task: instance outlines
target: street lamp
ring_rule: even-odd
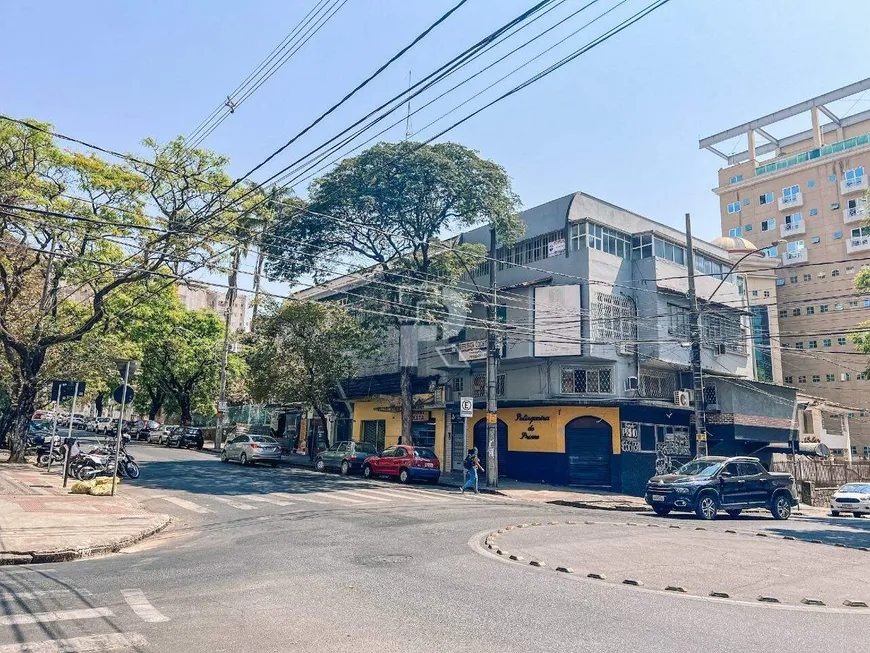
[[[707,299],[709,302],[712,298],[721,287],[731,274],[744,260],[750,256],[764,251],[771,247],[778,246],[787,242],[783,239],[775,240],[769,245],[765,247],[757,248],[746,253],[732,265],[730,269],[724,274],[720,282]]]

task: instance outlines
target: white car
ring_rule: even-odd
[[[98,434],[104,433],[110,433],[112,426],[113,418],[109,417],[97,417],[94,424],[94,432]]]
[[[856,517],[860,517],[866,514],[870,513],[870,483],[860,483],[848,483],[844,485],[832,496],[831,503],[831,516],[838,516],[843,512],[851,513]]]

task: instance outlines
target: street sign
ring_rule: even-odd
[[[222,413],[227,412],[227,402],[219,402],[218,405],[218,411]]]
[[[124,379],[126,369],[129,362],[129,379],[132,379],[135,374],[138,367],[139,361],[131,360],[130,361],[123,359],[116,359],[115,362],[116,368],[118,369],[121,379]]]
[[[129,404],[132,402],[134,395],[134,391],[132,387],[127,386],[126,391],[126,400],[123,395],[124,391],[124,386],[122,385],[115,388],[112,395],[115,402],[119,404],[124,403]]]
[[[52,400],[62,400],[73,397],[75,395],[80,397],[84,395],[86,382],[67,381],[61,380],[54,380],[52,383]],[[78,383],[78,394],[76,395],[76,383]]]
[[[460,397],[460,416],[464,418],[473,416],[473,397]]]

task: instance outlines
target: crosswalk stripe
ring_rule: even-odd
[[[224,497],[217,496],[213,496],[212,498],[227,504],[237,509],[244,510],[257,510],[257,506],[253,506],[243,503]]]
[[[324,499],[327,503],[332,502],[329,500],[338,500],[348,502],[352,504],[358,504],[365,503],[363,500],[357,499],[340,495],[335,492],[331,492],[327,493],[318,493],[314,496]]]
[[[91,591],[84,589],[72,588],[74,589],[64,589],[44,590],[16,592],[7,590],[0,590],[0,601],[9,601],[30,599],[69,594],[84,595],[91,596]]]
[[[164,496],[162,499],[187,510],[198,513],[210,513],[214,512],[208,508],[182,498],[170,496]]]
[[[392,501],[399,499],[414,501],[425,501],[424,498],[398,492],[394,491],[378,489],[376,490],[363,490],[366,492],[376,493],[382,496],[387,496]]]
[[[398,489],[399,488],[392,490],[385,490],[385,492],[390,492],[403,498],[411,498],[415,499],[424,497],[428,500],[445,502],[446,501],[450,501],[450,498],[437,495],[436,493],[408,488]]]
[[[332,503],[324,500],[314,499],[307,495],[297,494],[299,495],[291,495],[292,497],[297,500],[305,501],[314,503],[319,504],[327,504]]]
[[[241,499],[242,498],[253,501],[261,502],[279,506],[288,506],[293,505],[292,502],[280,500],[272,497],[268,495],[242,495]]]
[[[88,608],[84,609],[80,609],[61,611],[53,611],[37,613],[23,613],[0,616],[0,625],[18,625],[86,619],[102,617],[113,616],[113,612],[108,608]]]
[[[140,589],[122,589],[121,591],[126,601],[133,611],[144,621],[151,623],[168,621],[170,619],[158,611],[148,600]]]
[[[335,494],[341,494],[338,496],[344,497],[344,495],[349,495],[355,497],[361,497],[362,499],[366,499],[370,501],[389,502],[393,500],[390,498],[385,498],[377,496],[373,496],[368,494],[364,494],[364,492],[371,492],[366,490],[353,491],[347,490],[339,490],[332,493]]]
[[[99,653],[129,649],[139,650],[147,645],[146,639],[139,633],[132,632],[128,633],[116,633],[86,636],[67,639],[48,640],[4,645],[0,645],[0,653]]]

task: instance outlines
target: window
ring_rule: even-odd
[[[864,166],[845,171],[844,176],[846,182],[846,186],[849,187],[860,185],[863,181],[864,173]]]
[[[775,229],[776,223],[775,219],[773,218],[761,222],[761,231],[771,231]]]
[[[814,187],[815,183],[814,180],[810,180],[807,182],[807,186],[810,188]]]
[[[729,183],[732,184],[737,183],[743,180],[743,175],[739,175],[731,177]]]
[[[847,340],[846,337],[838,337],[837,341],[838,343],[838,345],[843,346],[847,344]]]
[[[863,449],[863,455],[866,457],[870,456],[870,446],[864,446]]]
[[[505,396],[505,374],[498,374],[496,380],[496,396]]]
[[[709,347],[718,344],[725,344],[728,351],[744,354],[746,353],[746,339],[744,335],[739,316],[716,314],[707,314],[702,317],[701,325],[702,333],[702,342]]]
[[[785,223],[789,225],[796,225],[801,222],[802,218],[802,212],[797,212],[793,214],[789,214],[785,216]]]
[[[787,255],[798,255],[804,248],[804,240],[796,240],[788,242],[787,247]]]
[[[848,303],[849,309],[858,308],[858,300],[850,300]]]
[[[362,420],[361,426],[362,438],[363,442],[367,443],[373,446],[376,450],[380,451],[384,448],[385,436],[385,430],[386,420]]]
[[[815,340],[810,340],[808,343],[808,348],[811,349],[816,349],[817,347],[817,341]]]
[[[826,375],[826,382],[830,383],[835,381],[835,375],[830,373],[829,373],[827,374]]]
[[[807,306],[805,310],[805,311],[807,315],[811,315],[815,314],[815,307],[813,306]]]
[[[630,258],[632,239],[628,234],[590,222],[572,225],[571,236],[571,243],[572,249],[579,249],[584,246],[590,249],[594,249],[618,256],[622,258]]]
[[[853,274],[855,270],[854,266],[850,265],[851,266],[846,266],[845,270],[847,274]]]
[[[798,383],[803,384],[807,383],[806,382],[806,376],[801,375],[801,376],[798,377]]]
[[[759,196],[759,204],[763,205],[771,203],[774,201],[774,192],[769,192]]]
[[[801,340],[801,342],[796,342],[794,348],[796,349],[800,349],[800,350],[804,349],[804,344]]]
[[[853,455],[857,454],[857,447],[855,446],[851,446],[851,452]]]
[[[866,374],[862,372],[863,373],[857,373],[856,376],[856,380],[865,380],[866,378]]]
[[[862,227],[851,229],[851,237],[853,245],[866,244],[870,241],[870,226],[866,226]]]
[[[661,258],[672,261],[681,265],[685,265],[685,248],[654,236],[654,257]],[[740,237],[739,226],[737,235]]]
[[[830,347],[832,344],[832,340],[830,339],[823,339],[823,346],[826,347]]]
[[[828,311],[828,305],[826,304],[821,304],[819,307],[819,312],[822,313],[827,313]]]
[[[602,394],[612,394],[612,370],[608,368],[586,368],[566,367],[561,369],[561,389],[563,394],[579,394],[583,393]]]
[[[793,377],[791,376],[785,376],[784,379],[785,383],[790,384],[794,383],[793,382]]]
[[[787,310],[785,309],[781,309],[779,312],[779,318],[786,318],[788,314]]]
[[[457,392],[461,392],[464,388],[464,377],[456,377],[452,379],[452,389]]]
[[[837,178],[836,175],[830,175],[829,178],[829,182],[836,182]]]
[[[750,200],[749,198],[745,198],[743,201],[743,206],[747,206],[750,204]]]
[[[833,236],[834,239],[841,239],[842,237],[842,232],[838,232],[835,232]]]
[[[653,238],[652,234],[644,234],[642,235],[632,236],[632,259],[640,259],[651,258],[653,255]]]
[[[843,309],[843,304],[838,302],[834,304],[834,310],[837,311],[842,311]]]
[[[482,397],[486,396],[486,375],[476,375],[472,377],[472,393],[474,397]]]
[[[812,244],[816,244],[820,243],[820,237],[818,236],[813,236],[811,239]]]
[[[733,238],[740,237],[742,236],[742,227],[735,227],[737,228],[733,228],[729,229],[729,236]]]
[[[804,275],[804,281],[812,281],[813,279],[813,275],[809,273],[808,273]]]
[[[758,297],[759,295],[759,291],[757,290],[752,290],[752,296],[754,297]]]
[[[798,283],[798,278],[796,275],[790,277],[790,283],[795,284],[793,283]]]
[[[680,337],[688,337],[689,333],[689,309],[678,305],[667,304],[668,322],[668,334]]]
[[[815,216],[818,214],[818,210],[815,208],[811,208],[809,211],[809,215],[811,216]]]
[[[769,290],[765,290],[763,291],[763,295],[765,298],[769,298],[770,296],[770,292]]]
[[[800,193],[800,185],[793,185],[782,190],[782,194],[783,204],[791,203],[797,200]]]
[[[595,292],[593,296],[590,320],[591,324],[592,338],[597,341],[610,342],[632,342],[637,340],[636,319],[636,312],[633,299],[624,295],[614,295]]]
[[[870,299],[865,299],[864,302],[864,307],[866,308],[870,307]]]
[[[639,384],[640,396],[646,398],[655,398],[672,399],[674,391],[678,389],[677,378],[673,373],[644,370],[639,377]]]
[[[847,372],[842,372],[840,376],[840,380],[841,382],[845,382],[850,381],[850,374]]]
[[[769,258],[774,258],[778,256],[778,246],[773,246],[769,247],[762,250],[765,256]]]
[[[834,277],[840,276],[840,272],[839,269],[833,269],[831,272],[831,276]]]
[[[797,307],[792,309],[792,314],[793,316],[797,316],[801,315],[801,308],[799,307]]]
[[[816,274],[819,279],[823,279],[826,277],[826,273],[824,272],[820,272]]]
[[[811,378],[813,383],[819,383],[820,381],[820,376],[818,375],[812,375],[812,377]]]
[[[786,282],[785,279],[781,278],[778,278],[776,281],[776,286],[784,286]]]

